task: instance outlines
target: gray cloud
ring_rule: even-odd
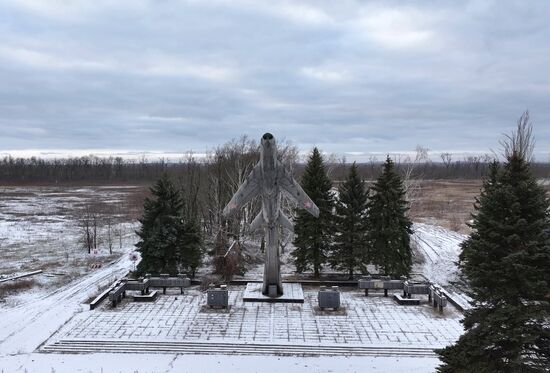
[[[497,148],[501,134],[510,132],[523,109],[531,110],[539,154],[550,152],[550,108],[548,101],[550,90],[550,24],[550,5],[544,1],[486,1],[423,3],[341,1],[278,2],[234,0],[220,1],[91,1],[21,0],[1,2],[0,9],[0,108],[0,151],[31,149],[104,149],[182,152],[192,149],[199,152],[243,134],[258,138],[266,129],[306,150],[316,144],[327,152],[351,154],[413,150],[417,144],[441,151],[486,151]]]

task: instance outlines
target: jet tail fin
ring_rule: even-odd
[[[287,170],[285,170],[283,165],[279,161],[279,167],[281,168],[282,172],[279,173],[278,177],[278,181],[281,188],[291,200],[293,200],[297,203],[299,208],[303,208],[311,214],[316,217],[318,217],[320,212],[317,206],[294,179]]]
[[[292,232],[294,232],[294,227],[293,225],[288,218],[288,217],[281,212],[279,212],[278,221],[279,224]]]
[[[262,215],[261,211],[254,219],[249,226],[249,230],[251,233],[256,231],[263,227],[265,224],[265,222]],[[279,215],[277,219],[277,223],[283,227],[291,231],[292,232],[294,232],[294,227],[292,223],[288,218],[288,217],[281,212],[279,212]]]
[[[249,227],[250,231],[250,232],[254,232],[259,229],[264,225],[264,222],[261,210],[251,223]]]

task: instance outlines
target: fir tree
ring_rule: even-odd
[[[405,192],[402,180],[395,170],[393,161],[388,157],[383,167],[383,171],[371,189],[373,193],[370,197],[368,204],[367,225],[367,239],[370,258],[373,264],[382,268],[385,274],[397,277],[409,275],[412,263],[412,257],[410,245],[410,236],[412,223],[406,215],[408,204],[405,198]]]
[[[318,149],[314,148],[306,166],[301,185],[304,190],[318,207],[320,211],[319,217],[315,218],[307,212],[303,210],[298,210],[295,222],[295,237],[294,244],[296,248],[292,253],[297,271],[300,273],[313,267],[315,277],[318,277],[323,266],[326,263],[328,251],[330,247],[332,239],[333,224],[332,217],[332,211],[334,204],[333,196],[331,190],[332,183],[327,174],[322,157]]]
[[[476,201],[471,236],[463,242],[459,265],[469,282],[474,308],[467,312],[463,322],[466,332],[456,344],[439,351],[443,365],[437,369],[441,372],[546,372],[550,366],[550,235],[549,202],[543,188],[539,185],[531,172],[527,156],[532,145],[530,138],[531,128],[526,114],[518,121],[518,132],[509,137],[505,153],[506,161],[502,170],[493,164],[480,196]]]
[[[358,174],[357,167],[355,161],[350,168],[349,174],[345,182],[341,184],[338,191],[339,196],[336,205],[336,216],[334,216],[336,232],[334,242],[329,260],[332,267],[339,270],[345,270],[352,279],[355,269],[365,273],[368,262],[365,237],[366,233],[366,226],[365,222],[367,207],[367,192],[363,183]]]
[[[141,260],[137,268],[138,274],[151,273],[166,273],[175,274],[181,271],[189,271],[193,274],[200,263],[201,257],[201,235],[193,219],[186,219],[183,213],[184,204],[180,193],[175,187],[166,174],[151,188],[152,198],[145,198],[143,217],[140,219],[141,227],[137,233],[141,240],[136,245],[141,255]]]

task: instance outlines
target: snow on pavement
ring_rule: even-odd
[[[43,342],[84,307],[82,303],[98,292],[98,288],[105,286],[126,274],[133,266],[128,255],[124,255],[111,264],[62,287],[38,299],[34,299],[13,308],[3,311],[0,320],[0,356],[12,354],[32,352]]]
[[[388,357],[345,357],[341,356],[321,357],[294,357],[203,355],[139,354],[108,354],[104,353],[92,354],[46,354],[34,353],[32,354],[0,357],[0,364],[5,373],[19,372],[23,373],[42,373],[46,372],[65,373],[170,373],[192,372],[197,373],[225,373],[229,372],[250,373],[265,373],[276,372],[295,373],[314,372],[318,373],[327,372],[337,372],[356,373],[363,372],[422,373],[433,372],[439,363],[438,358]]]

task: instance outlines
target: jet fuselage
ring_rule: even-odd
[[[262,205],[262,216],[267,226],[270,227],[275,225],[279,216],[279,208],[281,200],[281,192],[277,183],[278,175],[278,167],[276,141],[271,133],[267,133],[262,136],[260,151],[260,160],[262,181],[261,186],[262,191],[261,195]]]
[[[280,209],[283,190],[288,198],[296,203],[298,208],[304,209],[316,217],[319,215],[319,209],[311,199],[277,158],[276,142],[272,134],[266,133],[261,137],[260,160],[253,169],[223,210],[223,214],[227,217],[236,212],[255,197],[260,196],[262,203],[262,209],[249,225],[250,232],[254,232],[262,227],[266,228],[265,233],[266,243],[265,252],[266,256],[262,289],[262,293],[271,297],[276,297],[282,295],[283,291],[280,273],[279,244],[279,226],[291,231],[295,228],[291,222]]]

